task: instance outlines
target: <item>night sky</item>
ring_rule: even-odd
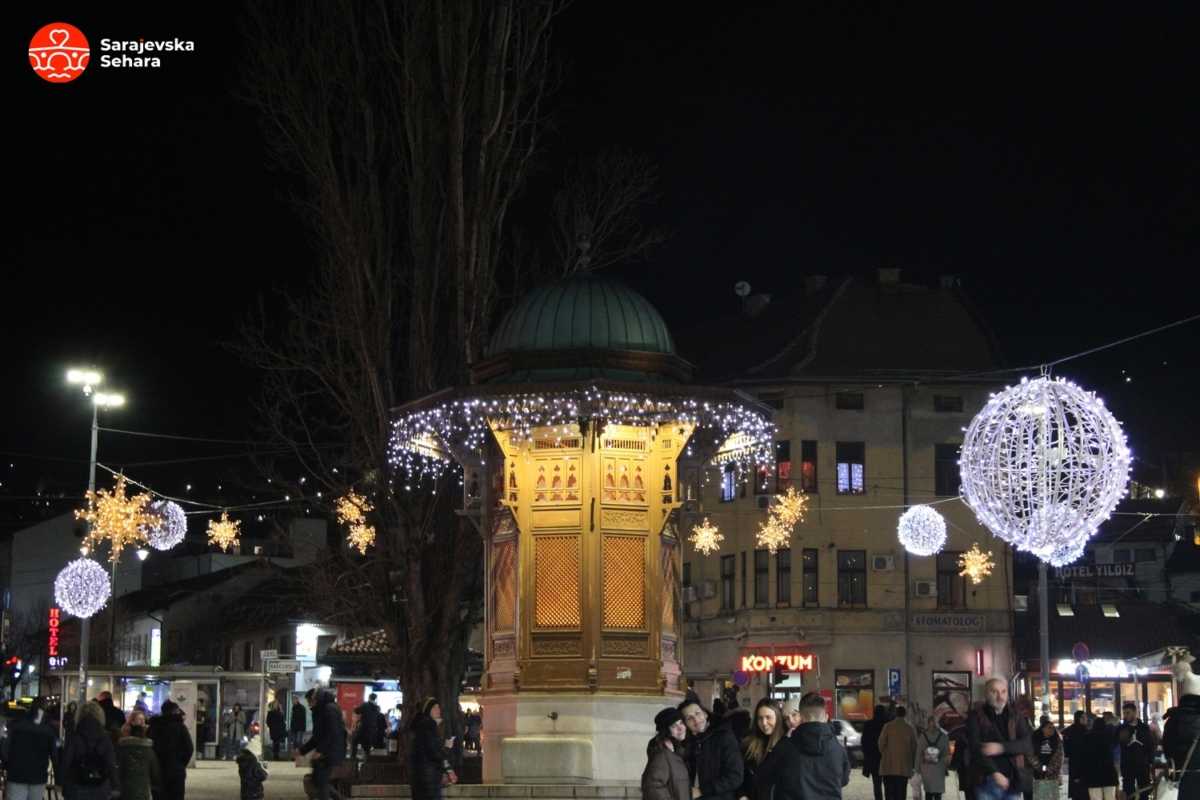
[[[613,270],[656,304],[672,325],[734,309],[733,283],[745,279],[758,291],[786,294],[808,274],[872,274],[878,267],[901,267],[907,280],[935,282],[940,274],[958,274],[996,334],[1009,364],[1050,360],[1200,312],[1200,154],[1193,19],[1182,11],[1132,17],[1089,4],[1086,15],[991,16],[879,10],[847,4],[725,4],[722,12],[697,4],[577,2],[561,18],[554,45],[565,68],[541,174],[553,176],[567,158],[619,145],[650,156],[660,169],[659,195],[646,218],[671,236],[646,262]],[[107,419],[112,427],[222,439],[250,439],[256,378],[225,348],[257,298],[275,287],[302,287],[313,263],[305,231],[286,200],[288,180],[270,167],[254,112],[235,97],[241,72],[238,4],[194,4],[194,10],[49,4],[31,12],[7,9],[6,95],[12,109],[6,159],[9,217],[4,238],[4,422],[0,429],[0,495],[84,485],[89,408],[61,382],[67,364],[95,362],[132,401]],[[1200,322],[1059,368],[1102,393],[1129,429],[1135,452],[1156,464],[1171,450],[1199,451]],[[47,85],[26,68],[24,50],[34,30],[57,19],[82,27],[95,48],[101,36],[194,39],[198,52],[167,56],[161,70],[90,70],[70,85]],[[104,434],[99,460],[125,464],[238,453],[243,445],[142,439]],[[216,498],[215,485],[244,462],[234,459],[129,468],[168,492],[196,483],[196,496]]]

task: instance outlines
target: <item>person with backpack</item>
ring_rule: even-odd
[[[105,725],[106,719],[104,710],[96,701],[89,701],[79,706],[74,734],[68,741],[61,760],[62,772],[59,782],[63,786],[65,800],[109,800],[111,794],[117,787],[117,766],[115,749]]]
[[[946,777],[950,756],[949,736],[941,727],[937,717],[931,714],[924,729],[918,736],[918,747],[919,771],[926,800],[941,800],[945,790]]]
[[[242,747],[236,761],[238,769],[240,784],[240,800],[263,800],[264,796],[263,784],[268,777],[268,773],[265,767],[248,747]]]
[[[46,722],[43,698],[36,698],[27,713],[9,724],[7,737],[3,741],[3,759],[7,773],[6,797],[10,800],[41,800],[49,777],[49,768],[57,755],[57,736],[54,729]]]
[[[118,771],[121,800],[151,800],[152,791],[158,791],[162,785],[160,767],[150,739],[146,737],[146,728],[141,725],[134,725],[129,728],[128,735],[121,738],[117,746]]]
[[[160,770],[162,790],[156,794],[156,800],[184,800],[186,784],[186,769],[192,758],[194,747],[192,738],[185,723],[182,709],[173,700],[162,703],[161,714],[150,721],[149,731]]]

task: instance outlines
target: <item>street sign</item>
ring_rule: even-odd
[[[260,652],[260,658],[265,661],[279,658],[278,657],[278,650],[274,649],[269,650],[265,649]]]
[[[894,698],[901,696],[901,670],[898,668],[890,668],[888,671],[888,679],[889,695]]]
[[[301,662],[295,659],[274,659],[266,661],[264,671],[271,674],[283,674],[296,673],[300,672]]]

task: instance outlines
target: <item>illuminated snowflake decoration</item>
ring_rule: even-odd
[[[694,526],[689,540],[696,551],[706,556],[720,549],[720,544],[725,538],[716,525],[711,524],[708,517],[705,517],[701,524]]]
[[[143,544],[147,541],[146,529],[157,520],[147,509],[151,499],[149,494],[138,494],[131,497],[126,496],[126,481],[123,475],[118,475],[111,492],[100,490],[86,493],[88,508],[74,512],[77,519],[87,520],[91,528],[83,543],[92,551],[103,541],[110,542],[110,561],[118,562],[124,547]]]
[[[364,497],[351,491],[336,501],[335,510],[339,523],[348,527],[347,539],[348,543],[364,555],[369,547],[375,543],[376,537],[375,528],[366,521],[366,514],[374,510],[373,505]]]
[[[1095,395],[1065,380],[1045,377],[1027,380],[992,397],[967,428],[961,451],[960,467],[964,499],[982,523],[999,538],[1042,559],[1087,540],[1109,516],[1126,491],[1131,457],[1121,425]]]
[[[104,607],[111,595],[111,584],[108,572],[97,562],[89,558],[79,558],[68,563],[57,576],[54,583],[55,597],[56,604],[65,611],[80,618],[89,618]]]
[[[960,575],[970,578],[973,584],[978,585],[993,572],[995,564],[991,551],[982,551],[977,543],[973,543],[971,549],[963,553],[959,558]]]
[[[439,477],[455,463],[451,453],[483,453],[492,429],[509,431],[516,441],[532,439],[536,428],[575,425],[581,420],[601,419],[613,425],[654,426],[673,423],[695,426],[692,444],[707,447],[714,444],[712,464],[732,464],[738,474],[752,473],[756,464],[768,462],[773,455],[775,425],[751,403],[706,400],[685,396],[667,397],[656,394],[606,390],[595,386],[585,389],[570,389],[558,392],[518,393],[447,400],[441,404],[401,414],[393,421],[389,450],[390,464],[413,480]]]
[[[797,524],[803,520],[808,497],[797,492],[794,487],[789,487],[787,493],[777,496],[769,511],[768,519],[760,525],[756,537],[756,542],[759,547],[764,548],[773,554],[779,549],[790,545],[791,536]]]
[[[157,550],[166,551],[171,549],[183,541],[187,532],[187,519],[184,511],[177,503],[165,500],[153,501],[149,506],[149,511],[156,519],[155,523],[148,526],[145,532],[149,544]]]
[[[910,554],[921,556],[932,556],[943,549],[947,540],[947,530],[946,523],[942,515],[928,505],[918,505],[910,508],[900,517],[898,525],[898,540]]]
[[[1047,563],[1055,567],[1062,567],[1073,563],[1079,559],[1084,554],[1088,540],[1085,540],[1069,543],[1050,552],[1046,559]]]
[[[207,528],[208,543],[219,547],[224,553],[239,546],[240,542],[240,520],[230,520],[227,512],[223,511],[219,521],[209,520]]]

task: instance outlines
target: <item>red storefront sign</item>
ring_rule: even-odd
[[[49,612],[48,627],[49,631],[48,640],[48,656],[52,658],[58,657],[59,653],[60,611],[59,607],[50,607]]]
[[[794,653],[774,654],[756,654],[742,655],[739,668],[744,672],[755,673],[771,671],[777,663],[789,672],[798,672],[813,671],[816,667],[816,656],[812,654]]]

